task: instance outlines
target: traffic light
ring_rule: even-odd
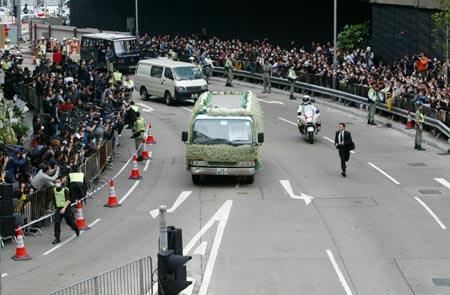
[[[13,16],[16,17],[17,17],[17,9],[18,9],[17,5],[14,5],[13,8]]]
[[[187,281],[185,264],[193,257],[189,256],[182,256],[182,233],[181,229],[177,229],[174,227],[167,227],[168,243],[168,250],[158,254],[158,294],[165,295],[174,295],[178,294],[192,283],[191,281]]]

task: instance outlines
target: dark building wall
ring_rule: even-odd
[[[404,6],[390,5],[380,5],[374,4],[372,7],[372,45],[374,53],[384,61],[390,63],[395,59],[407,55],[412,56],[422,52],[431,57],[442,57],[442,51],[437,47],[433,32],[434,24],[431,15],[436,11],[434,10]]]
[[[312,41],[324,42],[332,40],[333,28],[333,0],[298,1],[286,0],[275,1],[269,6],[264,1],[248,0],[231,0],[223,1],[199,0],[195,1],[181,0],[139,0],[139,7],[140,33],[159,34],[180,34],[184,35],[199,32],[205,27],[210,35],[216,35],[223,38],[238,38],[246,40],[269,38],[273,43],[286,44],[293,40],[304,45],[309,45]],[[71,24],[80,27],[94,27],[107,30],[126,31],[126,17],[134,17],[134,0],[71,0]],[[359,23],[370,19],[371,10],[368,0],[346,0],[339,1],[338,16],[338,24],[340,28],[347,24]]]

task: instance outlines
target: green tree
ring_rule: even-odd
[[[434,32],[437,42],[437,46],[444,52],[446,61],[444,69],[445,71],[444,75],[445,79],[445,86],[447,86],[448,80],[448,76],[447,78],[448,73],[449,57],[449,39],[450,17],[450,0],[439,0],[440,10],[432,15],[435,26]]]
[[[359,48],[368,46],[370,43],[370,26],[368,21],[363,23],[354,25],[346,25],[338,35],[338,47],[345,50]]]

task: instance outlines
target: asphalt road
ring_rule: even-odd
[[[278,93],[262,94],[257,86],[254,91],[259,96],[264,113],[265,137],[263,148],[264,169],[257,176],[253,185],[240,184],[235,178],[210,178],[200,186],[193,186],[189,173],[184,170],[184,145],[181,141],[181,131],[186,129],[192,103],[169,107],[158,101],[143,102],[136,96],[136,100],[152,108],[142,114],[151,121],[158,143],[152,146],[153,156],[147,171],[143,172],[145,163],[139,165],[143,178],[119,209],[103,208],[108,194],[106,187],[89,200],[84,212],[88,223],[101,219],[91,230],[47,254],[43,254],[52,249],[52,228],[45,228],[43,236],[26,238],[25,242],[32,259],[26,262],[14,262],[10,258],[15,251],[10,244],[2,252],[1,271],[9,274],[3,278],[3,294],[43,294],[147,255],[156,256],[158,239],[158,219],[153,219],[149,212],[163,203],[170,208],[181,194],[184,200],[167,218],[169,224],[183,228],[184,247],[193,258],[188,264],[188,275],[196,281],[192,294],[316,294],[320,295],[353,294],[383,295],[422,294],[450,294],[450,286],[435,286],[433,278],[450,279],[450,193],[450,157],[429,146],[424,153],[413,150],[413,138],[384,126],[368,127],[363,117],[343,112],[317,102],[322,114],[323,129],[312,146],[299,136],[295,125],[297,102],[288,101],[287,95]],[[357,147],[349,163],[347,178],[341,178],[337,152],[332,141],[337,124],[342,121],[347,123]],[[130,169],[129,165],[117,179],[116,193],[120,200],[136,182],[127,179]],[[127,142],[128,133],[121,138],[123,144],[121,157],[114,162],[115,169],[106,173],[104,178],[117,172],[132,152],[131,142]],[[214,90],[224,89],[222,80],[214,79],[210,88]],[[61,239],[67,240],[73,233],[64,224]],[[305,196],[313,196],[312,203],[305,202]]]

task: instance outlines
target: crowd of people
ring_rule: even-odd
[[[72,60],[69,55],[63,54],[61,59],[46,60],[43,56],[34,70],[22,66],[21,58],[4,50],[0,59],[5,78],[2,88],[5,98],[10,100],[14,97],[24,99],[24,87],[32,87],[40,104],[33,112],[31,142],[30,146],[0,144],[0,166],[1,172],[0,183],[12,184],[14,191],[14,212],[19,215],[30,194],[48,187],[54,187],[55,183],[67,182],[69,173],[78,172],[82,164],[97,151],[105,140],[111,140],[113,146],[119,145],[119,138],[125,126],[133,128],[140,115],[131,98],[129,90],[123,85],[129,78],[118,72],[113,73],[91,68],[89,64]],[[63,48],[56,48],[54,43],[52,50],[59,53],[64,52]],[[20,223],[22,219],[18,215],[15,223]]]
[[[377,85],[378,90],[382,92],[384,102],[396,106],[406,108],[409,102],[413,104],[422,104],[435,110],[438,118],[445,120],[445,112],[450,111],[450,88],[447,87],[444,63],[436,58],[430,58],[422,54],[416,56],[400,58],[390,65],[377,61],[370,47],[346,51],[342,50],[337,52],[337,66],[333,76],[333,44],[312,44],[311,49],[307,50],[292,43],[286,48],[270,44],[267,40],[244,42],[237,39],[229,40],[222,40],[216,37],[208,38],[206,33],[187,37],[163,35],[151,37],[145,35],[141,38],[140,42],[147,51],[154,55],[167,56],[177,59],[192,57],[201,65],[209,58],[213,60],[217,66],[224,66],[227,59],[231,59],[233,63],[233,69],[262,73],[265,62],[269,62],[272,66],[272,75],[287,78],[290,67],[294,69],[297,74],[298,79],[311,82],[310,77],[317,77],[323,86],[331,87],[334,75],[338,86],[359,85],[366,87]]]

